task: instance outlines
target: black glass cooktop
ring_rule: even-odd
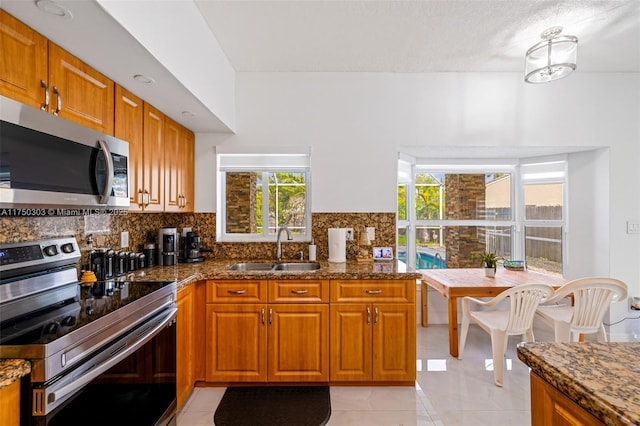
[[[0,331],[0,345],[36,345],[49,343],[119,309],[164,287],[174,282],[159,282],[103,281],[87,285],[71,284],[77,286],[77,296],[36,311],[16,319],[2,323]]]

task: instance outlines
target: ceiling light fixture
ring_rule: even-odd
[[[564,35],[560,35],[563,29],[560,25],[548,29],[541,33],[542,41],[533,46],[526,52],[525,63],[525,82],[530,83],[544,83],[567,77],[576,67],[578,38],[574,36]]]
[[[50,0],[37,0],[35,3],[38,9],[48,14],[63,18],[70,19],[73,17],[70,11],[64,7]]]
[[[144,75],[138,74],[139,75],[134,75],[133,78],[137,81],[146,84],[155,83],[155,80],[152,78]]]

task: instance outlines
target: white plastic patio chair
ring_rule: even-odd
[[[502,386],[503,382],[504,360],[509,335],[523,335],[523,341],[534,341],[532,326],[534,316],[539,303],[553,294],[553,289],[545,284],[522,284],[502,292],[489,301],[483,301],[469,296],[462,298],[462,306],[463,316],[458,358],[462,359],[467,335],[471,319],[491,336],[494,375],[494,381],[497,386]],[[471,303],[476,304],[485,308],[493,308],[508,297],[510,306],[508,310],[502,310],[492,309],[471,311]]]
[[[619,280],[606,277],[590,277],[571,281],[556,290],[551,298],[537,308],[536,315],[553,328],[556,342],[563,342],[578,341],[580,334],[591,334],[596,333],[597,342],[608,342],[603,323],[603,318],[612,301],[619,301],[627,298],[627,285]],[[569,296],[573,294],[573,307],[569,304],[556,304]]]

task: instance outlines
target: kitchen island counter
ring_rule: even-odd
[[[531,368],[531,372],[539,377],[605,425],[640,425],[640,364],[638,356],[640,349],[640,343],[603,343],[589,342],[587,343],[522,343],[518,345],[518,358]]]
[[[27,375],[31,372],[31,366],[29,361],[20,359],[0,359],[0,390],[10,385],[16,381]]]

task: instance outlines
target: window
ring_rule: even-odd
[[[288,227],[296,241],[309,241],[311,236],[310,179],[310,157],[308,149],[303,152],[286,149],[276,152],[264,152],[260,149],[246,147],[240,153],[236,147],[231,153],[219,148],[217,154],[218,182],[217,203],[217,241],[274,241],[279,227],[284,225]]]
[[[479,267],[478,255],[485,251],[490,251],[505,259],[526,260],[528,268],[562,274],[565,185],[564,181],[566,161],[562,160],[523,164],[517,161],[505,162],[493,161],[493,165],[472,164],[465,162],[430,165],[413,164],[401,157],[398,166],[398,257],[417,269]]]
[[[562,274],[563,262],[565,220],[566,176],[566,161],[560,159],[556,161],[526,163],[521,165],[522,184],[524,211],[523,225],[524,231],[524,252],[528,268],[553,273]]]

